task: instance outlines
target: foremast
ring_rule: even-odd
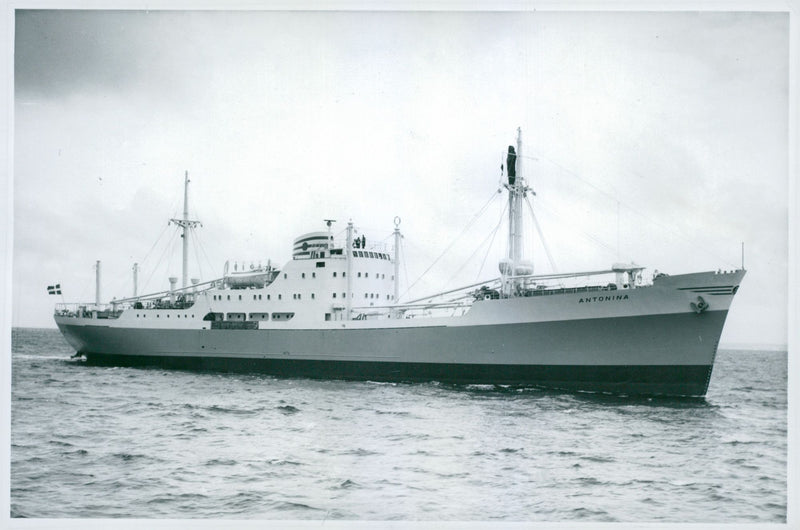
[[[180,219],[173,218],[169,221],[182,228],[182,289],[186,288],[188,284],[188,234],[190,230],[201,224],[199,220],[190,220],[188,209],[188,186],[189,182],[187,169],[185,173],[184,196],[184,204],[183,217]]]

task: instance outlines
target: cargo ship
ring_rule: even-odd
[[[408,301],[400,301],[400,218],[394,218],[393,244],[374,244],[357,235],[352,220],[337,238],[328,219],[323,228],[294,238],[291,259],[281,268],[270,263],[226,272],[219,278],[204,282],[187,278],[187,233],[199,224],[188,216],[188,172],[184,180],[184,217],[171,220],[183,231],[183,272],[181,288],[172,276],[169,290],[114,301],[55,305],[55,322],[68,342],[90,364],[121,366],[156,366],[179,369],[270,373],[274,376],[357,380],[534,386],[572,391],[679,396],[705,396],[726,316],[745,273],[744,269],[647,276],[643,267],[633,263],[616,263],[607,268],[586,272],[534,274],[532,263],[523,256],[523,210],[532,192],[522,172],[522,135],[518,130],[516,144],[507,149],[502,185],[507,194],[508,246],[495,278]]]

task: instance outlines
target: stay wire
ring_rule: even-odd
[[[195,254],[196,261],[199,271],[200,279],[204,279],[205,276],[203,271],[202,264],[200,258],[200,254],[198,248],[198,241],[199,239],[194,229],[190,229],[189,233],[191,237],[192,244]]]
[[[476,283],[482,272],[486,261],[494,243],[495,237],[503,223],[504,218],[507,210],[507,202],[500,215],[500,218],[496,226],[486,239],[484,241],[476,250],[473,254],[473,257],[477,252],[483,245],[487,239],[491,238],[487,250],[475,279]],[[471,255],[469,259],[473,258]]]
[[[488,247],[480,268],[476,277],[475,281],[477,281],[480,276],[485,265],[485,262],[489,254],[494,243],[495,237],[503,223],[503,222],[507,208],[507,202],[502,212],[501,211],[500,219],[492,234],[492,238],[490,243]]]
[[[543,159],[557,167],[569,175],[575,178],[617,203],[618,206],[622,205],[636,215],[668,232],[676,235],[686,243],[692,247],[705,253],[715,259],[731,265],[730,260],[723,258],[705,247],[699,245],[693,241],[681,231],[667,225],[652,218],[606,191],[585,179],[575,172],[569,169],[549,158],[539,153],[539,158]],[[523,155],[523,158],[534,158],[532,157],[527,157]]]
[[[616,250],[610,245],[606,243],[601,239],[585,231],[578,228],[573,224],[565,220],[549,208],[543,205],[543,201],[540,199],[539,203],[539,208],[544,210],[554,217],[562,221],[565,226],[569,226],[581,233],[580,234],[591,242],[593,242],[600,247],[610,252],[614,255],[616,254]]]
[[[404,294],[404,295],[414,287],[438,262],[469,229],[485,211],[491,203],[499,194],[493,191],[492,195],[475,216],[469,221],[465,227],[457,237],[453,239],[450,243],[436,259],[431,264],[407,289]]]
[[[142,287],[142,291],[145,292],[154,273],[160,266],[166,253],[171,250],[172,246],[172,242],[177,234],[177,231],[175,231],[162,252],[160,257],[155,266],[151,270],[150,274],[146,280]]]
[[[163,236],[165,232],[170,225],[170,223],[167,223],[162,230],[156,240],[153,244],[150,249],[142,260],[141,259],[140,265],[145,265],[146,261],[152,252],[158,244]]]
[[[540,225],[534,211],[530,200],[525,196],[525,201],[527,205],[538,233],[553,273],[557,273],[558,271],[547,243]]]

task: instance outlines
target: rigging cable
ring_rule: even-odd
[[[162,251],[161,255],[155,266],[151,271],[151,272],[147,279],[142,286],[142,291],[146,292],[147,286],[153,275],[160,265],[163,259],[165,254],[172,248],[172,242],[175,238],[177,231],[174,231],[172,237],[169,241],[165,247],[164,251]]]
[[[189,232],[192,243],[195,253],[197,266],[199,270],[200,279],[204,279],[204,275],[202,267],[202,263],[200,259],[200,254],[198,248],[199,238],[194,228],[190,228]]]
[[[600,188],[569,169],[543,155],[539,154],[540,157],[554,165],[569,175],[575,178],[599,192],[607,197],[617,203],[618,209],[620,203],[632,212],[638,215],[645,220],[665,230],[678,236],[696,250],[700,250],[706,253],[707,255],[730,265],[730,261],[719,256],[715,253],[710,251],[707,247],[701,246],[694,242],[681,231],[649,217],[640,211],[626,203],[621,201],[616,197]],[[533,158],[527,157],[523,155],[524,158]]]
[[[535,214],[531,202],[526,195],[525,200],[528,207],[541,241],[553,273],[558,273],[558,271],[546,241],[542,230],[537,218]]]
[[[500,215],[500,220],[491,234],[491,240],[489,246],[487,247],[487,251],[481,264],[481,266],[476,277],[476,282],[481,274],[484,266],[492,247],[495,238],[497,233],[502,225],[505,215],[507,207],[507,202]]]
[[[169,226],[170,226],[168,222],[164,227],[156,240],[140,263],[140,265],[142,265],[146,263],[146,261],[161,239],[163,236],[165,232]]]
[[[407,294],[436,264],[469,229],[485,211],[491,203],[499,194],[496,192],[492,192],[492,196],[490,198],[479,211],[467,224],[460,234],[450,242],[450,243],[425,271],[407,288],[403,295]]]
[[[540,199],[538,207],[549,213],[554,217],[561,220],[565,226],[570,226],[577,229],[578,232],[584,237],[610,252],[612,256],[616,254],[616,249],[606,243],[601,239],[581,229],[576,227],[576,225],[565,220],[553,211],[543,205],[543,201]]]
[[[507,202],[500,215],[500,219],[496,226],[478,246],[462,265],[462,266],[453,277],[457,276],[469,262],[487,242],[487,240],[490,240],[487,249],[486,255],[485,255],[480,268],[476,277],[476,282],[480,275],[490,252],[496,235],[503,221],[507,207]]]

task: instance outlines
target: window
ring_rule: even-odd
[[[332,298],[337,298],[337,293],[333,292],[335,293],[332,293]]]
[[[258,300],[262,300],[262,296],[260,293],[258,296]]]
[[[312,272],[312,278],[315,278],[316,276],[315,272]]]
[[[311,293],[311,298],[314,299],[315,299],[315,293]]]
[[[368,272],[366,273],[365,274],[365,278],[369,277],[368,276]]]
[[[304,279],[305,279],[305,273],[303,273],[305,272],[301,273],[301,278]]]
[[[335,270],[333,273],[333,277],[335,278],[337,277],[337,273]]]
[[[365,293],[365,299],[368,298],[368,293]]]
[[[287,279],[287,275],[288,274],[284,273],[284,279]]]
[[[359,278],[363,275],[362,274],[361,272],[358,272],[358,276]]]
[[[282,295],[280,294],[278,294],[278,299],[280,300],[282,299]]]
[[[238,298],[241,302],[242,298],[242,295],[238,295]]]
[[[346,298],[346,293],[342,293],[342,298]]]
[[[230,295],[227,295],[227,300],[230,300]]]
[[[257,300],[257,295],[253,295],[253,300]]]
[[[346,276],[346,272],[343,272],[342,277],[345,278]]]
[[[316,262],[316,268],[324,268],[325,266],[325,262]],[[324,257],[324,253],[323,254],[322,252],[321,257]]]
[[[267,294],[267,300],[271,300],[271,294]]]

